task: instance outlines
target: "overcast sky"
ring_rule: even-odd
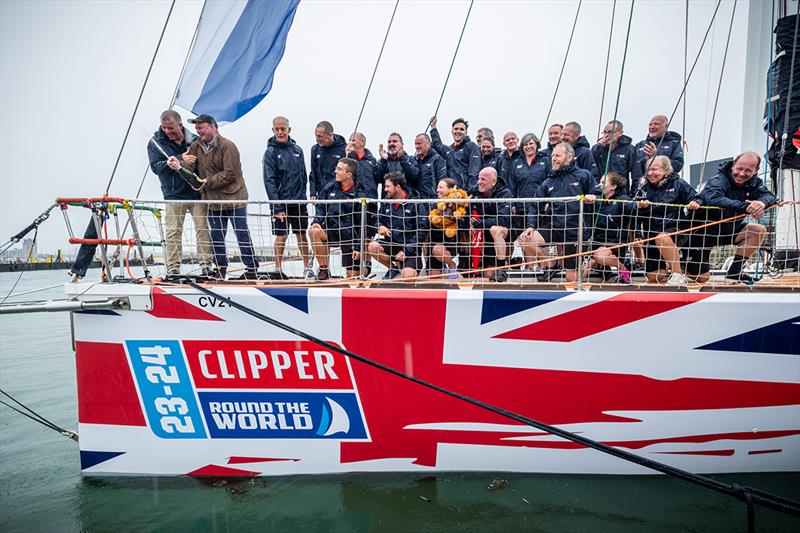
[[[0,242],[23,228],[58,195],[82,196],[103,194],[170,5],[169,1],[1,1],[0,10]],[[290,117],[293,137],[309,155],[315,123],[329,119],[339,133],[347,135],[353,128],[395,2],[321,2],[302,0],[297,11],[271,93],[251,113],[220,131],[240,148],[246,182],[252,199],[266,199],[260,165],[273,115]],[[555,87],[578,1],[532,2],[476,1],[439,115],[444,136],[450,142],[449,122],[462,115],[470,121],[470,135],[480,126],[491,126],[499,138],[507,130],[540,134]],[[444,2],[401,1],[360,127],[374,153],[390,131],[400,131],[412,152],[414,135],[422,131],[434,110],[469,3],[455,0]],[[634,141],[644,138],[650,116],[671,113],[683,83],[684,1],[636,2],[618,116]],[[145,144],[158,125],[158,114],[169,105],[203,3],[184,0],[176,4],[110,194],[134,196],[147,165]],[[591,143],[596,141],[612,5],[612,1],[584,1],[573,45],[550,121],[578,120]],[[686,132],[689,163],[702,161],[733,3],[725,1],[689,88]],[[716,160],[748,147],[741,147],[744,64],[748,15],[747,2],[739,2],[708,158]],[[614,115],[630,2],[618,0],[603,120]],[[716,2],[695,0],[690,4],[689,62],[694,59]],[[40,251],[67,247],[64,222],[56,211],[40,233]],[[147,175],[141,198],[162,198],[156,176]],[[73,225],[84,227],[86,215],[71,208]],[[681,107],[670,129],[683,131]]]

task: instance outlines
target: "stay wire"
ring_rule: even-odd
[[[473,6],[475,0],[471,0],[468,9],[461,31],[448,71],[440,96],[435,109],[434,116],[438,116],[439,111],[450,77],[465,31]],[[425,133],[427,133],[430,128],[430,123],[426,126]]]
[[[78,433],[63,428],[45,418],[37,413],[32,409],[25,405],[2,389],[0,389],[0,394],[2,394],[25,410],[23,411],[0,399],[0,403],[21,414],[55,431],[76,441],[78,440]]]
[[[723,483],[714,479],[699,475],[616,448],[609,446],[588,438],[461,394],[405,373],[366,357],[342,348],[261,313],[192,281],[188,284],[197,290],[224,302],[241,311],[259,320],[354,360],[483,409],[562,438],[639,465],[732,496],[744,501],[747,494],[756,503],[768,508],[796,516],[800,516],[800,503],[747,487]]]
[[[709,34],[713,28],[715,19],[721,5],[722,0],[718,0],[711,18],[691,68],[684,82],[683,86],[676,103],[668,119],[668,123],[671,123],[677,112],[679,107],[685,96],[686,90],[699,60],[708,38]],[[663,144],[666,135],[663,135],[656,147],[656,154],[645,161],[645,173],[656,156],[658,148]]]
[[[156,59],[172,13],[175,5],[176,0],[172,0],[169,11],[160,35],[143,83],[135,106],[132,114],[122,143],[118,154],[108,183],[105,189],[104,195],[108,196],[109,192],[117,170],[135,119],[140,104]]]
[[[732,10],[728,33],[725,46],[716,95],[712,112],[711,121],[706,142],[706,146],[700,172],[700,179],[704,176],[713,130],[723,80],[724,76],[726,61],[728,53],[737,4],[737,0],[734,0]]]
[[[386,31],[384,37],[370,80],[361,107],[357,120],[353,129],[353,133],[357,132],[374,80],[378,69],[393,22],[399,5],[399,0],[396,0],[394,8]]]
[[[605,67],[600,109],[598,125],[597,136],[600,137],[603,121],[603,117],[604,105],[609,68],[613,34],[616,6],[616,0],[613,0],[611,20],[608,43],[607,55]]]
[[[11,288],[4,298],[0,301],[0,305],[4,304],[8,298],[12,295],[16,287],[20,281],[25,271],[24,269],[20,271],[19,275]],[[34,235],[31,246],[29,255],[33,254],[38,236],[38,227],[37,225]]]
[[[539,138],[543,139],[554,105],[558,92],[565,68],[571,47],[581,8],[582,4],[582,0],[579,1],[574,19],[573,24],[564,58],[558,78],[556,86],[546,118]]]

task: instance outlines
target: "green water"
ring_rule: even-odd
[[[77,444],[0,405],[0,528],[1,532],[28,531],[282,531],[447,531],[478,532],[551,531],[747,531],[744,505],[728,497],[664,476],[577,476],[492,473],[449,473],[430,477],[402,474],[367,474],[340,476],[301,476],[247,480],[201,480],[186,478],[90,478],[80,476]],[[0,387],[64,428],[76,429],[77,418],[74,356],[70,346],[69,315],[65,313],[0,316]],[[800,500],[800,474],[715,475],[720,480],[753,486]],[[800,531],[800,519],[758,508],[755,521],[759,531]],[[25,272],[15,292],[53,285],[66,280],[66,271]],[[19,273],[0,273],[0,301],[17,278]],[[64,297],[61,287],[49,291],[23,296],[19,300]],[[495,478],[505,480],[498,489],[489,488]]]

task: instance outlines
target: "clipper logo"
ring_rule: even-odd
[[[165,439],[180,438],[301,439],[368,440],[367,429],[349,363],[344,356],[330,351],[314,343],[297,341],[188,341],[165,340],[161,341],[127,341],[128,354],[149,425],[154,434]]]
[[[187,359],[196,387],[202,413],[210,438],[253,438],[366,440],[368,436],[363,414],[353,381],[351,368],[345,357],[311,342],[289,341],[183,341]]]

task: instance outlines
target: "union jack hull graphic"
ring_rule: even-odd
[[[800,470],[800,311],[796,295],[749,293],[574,292],[219,287],[216,292],[296,328],[407,373],[479,400],[681,468],[706,473]],[[368,471],[478,470],[599,474],[651,473],[642,468],[525,426],[353,360],[265,323],[190,288],[128,287],[113,290],[130,295],[133,310],[74,313],[82,471],[88,474],[217,475],[274,475]],[[98,287],[83,295],[90,298],[109,288]]]

